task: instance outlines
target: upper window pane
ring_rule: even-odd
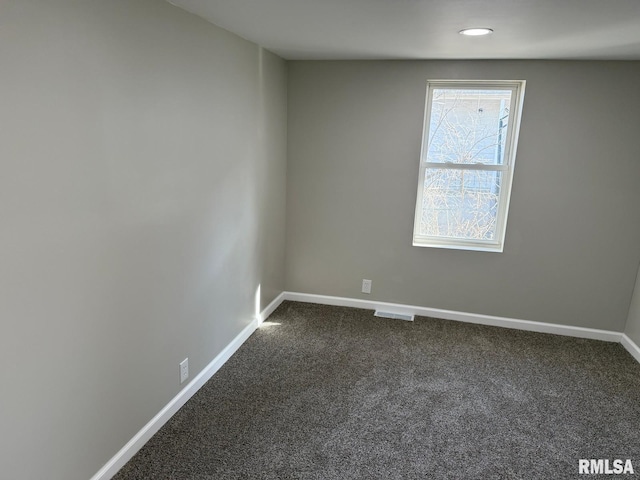
[[[449,88],[434,88],[432,92],[431,107],[429,122],[429,135],[425,161],[431,163],[502,165],[505,163],[505,147],[509,121],[512,90],[487,89],[481,90]]]

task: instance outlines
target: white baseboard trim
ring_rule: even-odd
[[[258,320],[260,324],[264,322],[277,308],[285,299],[285,292],[281,292],[260,314]]]
[[[392,313],[417,315],[508,328],[614,342],[620,342],[635,359],[640,363],[640,348],[627,335],[618,332],[538,322],[416,306],[358,299],[293,292],[282,292],[248,325],[182,390],[157,414],[113,457],[93,476],[90,480],[110,480],[180,408],[210,379],[252,334],[275,310],[285,300],[374,310],[381,309]]]
[[[129,441],[126,445],[93,476],[90,480],[110,480],[144,445],[191,397],[210,379],[257,328],[259,324],[258,319],[254,319],[184,388]]]
[[[343,306],[374,310],[379,309],[394,313],[424,316],[492,326],[575,337],[600,340],[612,342],[621,342],[622,333],[613,331],[595,329],[508,318],[417,306],[374,301],[359,299],[292,292],[284,292],[284,300],[339,306]]]
[[[625,349],[640,363],[640,347],[629,337],[625,334],[622,334],[621,340],[620,342]]]
[[[285,298],[284,292],[279,295],[216,356],[211,362],[154,417],[111,459],[93,476],[90,480],[108,480],[112,478],[169,419],[207,382],[252,334],[273,312],[284,300]]]
[[[284,300],[286,296],[282,293],[277,297],[218,354],[188,385],[184,388],[130,440],[127,444],[94,475],[90,480],[110,480],[142,447],[224,364],[252,334],[271,314]]]

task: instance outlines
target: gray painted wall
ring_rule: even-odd
[[[3,479],[88,479],[180,391],[178,362],[189,356],[192,379],[254,318],[256,289],[261,285],[263,309],[283,288],[286,139],[286,65],[281,59],[162,0],[10,0],[0,2],[0,215],[2,222],[0,237],[0,462]]]
[[[640,122],[640,62],[483,62],[357,61],[351,62],[289,62],[289,79],[286,290],[369,299],[546,322],[623,331],[640,257],[640,163],[635,140]],[[525,79],[527,86],[504,253],[492,253],[411,247],[426,79]],[[363,277],[374,280],[371,296],[359,293]]]
[[[640,269],[639,269],[636,281],[628,316],[625,331],[626,335],[637,345],[640,345]]]

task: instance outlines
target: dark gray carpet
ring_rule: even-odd
[[[116,480],[137,479],[550,479],[599,477],[578,475],[579,458],[632,459],[637,476],[640,472],[640,365],[618,344],[512,330],[420,317],[414,323],[374,318],[371,311],[286,302],[267,321],[275,325],[261,327],[196,395],[180,410],[116,476]]]

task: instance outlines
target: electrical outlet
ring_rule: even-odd
[[[372,280],[367,279],[363,279],[362,282],[362,293],[370,294],[371,292],[372,284]]]
[[[179,364],[180,370],[180,383],[184,383],[188,378],[189,377],[189,373],[188,358],[186,358]]]

